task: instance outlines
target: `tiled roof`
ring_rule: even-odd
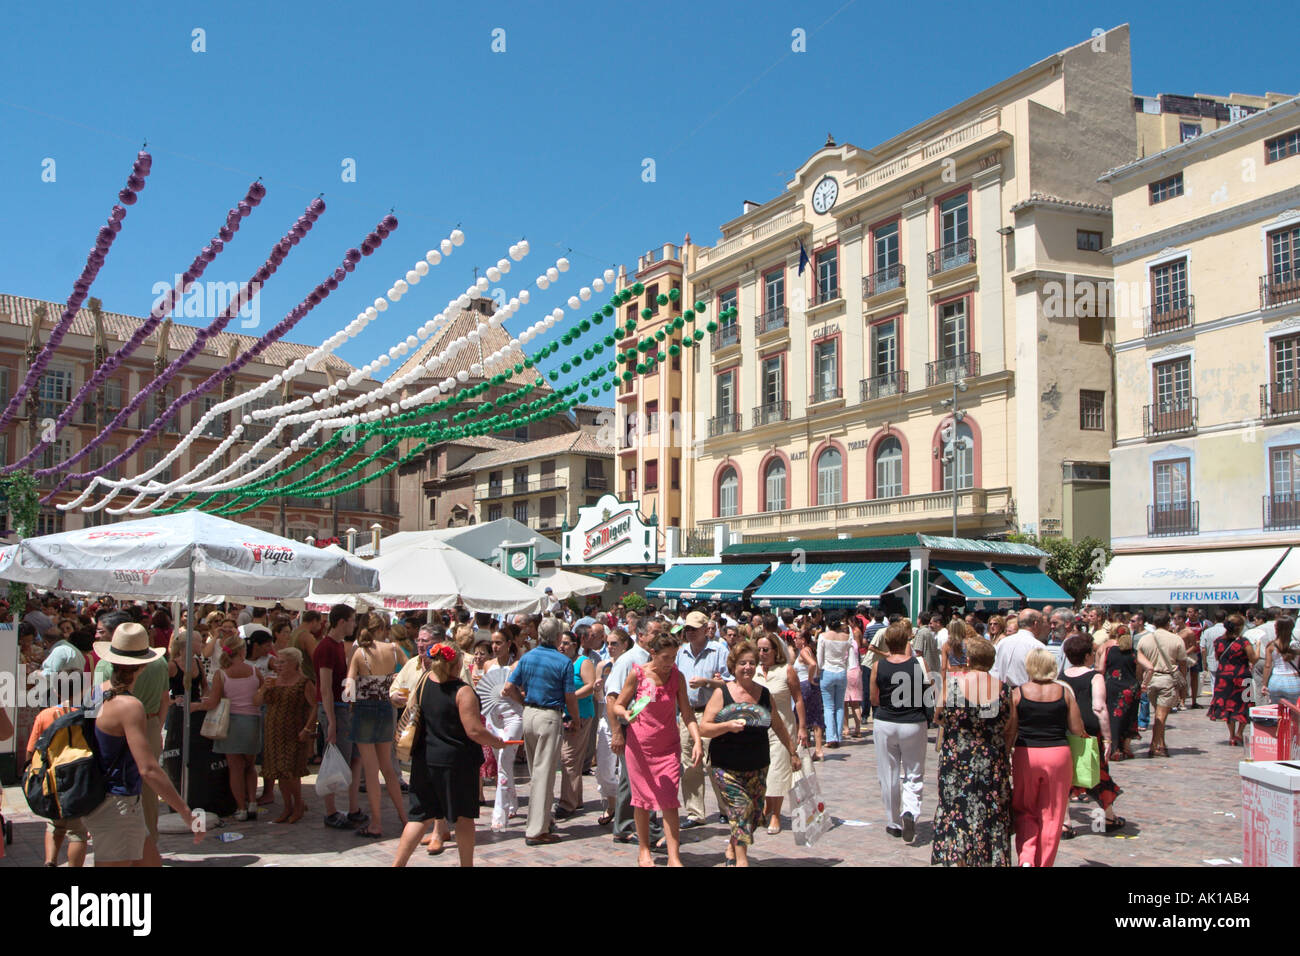
[[[511,339],[510,333],[500,326],[486,328],[477,343],[464,350],[457,356],[433,371],[426,371],[420,381],[435,382],[456,374],[462,370],[469,372],[471,366],[499,349],[507,346]],[[441,332],[424,341],[393,374],[402,375],[418,364],[422,364],[434,355],[444,350],[451,342],[477,328],[484,317],[482,313],[463,309]],[[535,369],[525,368],[521,374],[510,373],[509,380],[518,384],[537,383],[539,387],[545,384]],[[520,349],[510,350],[508,357],[511,364],[522,363],[525,356]],[[412,391],[419,391],[412,385]]]
[[[448,472],[448,476],[460,475],[508,464],[516,464],[533,459],[564,454],[582,454],[590,456],[613,457],[613,450],[599,441],[588,430],[556,435],[528,442],[506,442],[510,447],[477,455],[455,470]]]
[[[1091,212],[1108,214],[1112,211],[1109,205],[1073,200],[1034,191],[1029,198],[1012,206],[1010,211],[1014,213],[1033,206],[1042,205],[1057,206]]]
[[[65,308],[64,304],[0,293],[0,322],[27,328],[31,327],[37,306],[46,305],[47,313],[42,338],[42,344]],[[145,320],[140,317],[105,311],[102,314],[105,334],[110,351],[129,339]],[[261,364],[284,368],[313,351],[315,347],[281,341],[268,346],[255,360]],[[228,332],[223,332],[204,343],[203,354],[216,356],[224,365],[233,342],[237,354],[242,354],[259,341],[257,337]],[[169,347],[173,358],[193,346],[199,327],[176,323],[174,319],[169,338]],[[69,330],[72,334],[94,337],[94,321],[90,309],[83,307],[74,318]],[[326,360],[326,366],[335,377],[345,377],[355,369],[350,364],[332,354]],[[158,340],[159,331],[155,330],[133,354],[151,359]]]

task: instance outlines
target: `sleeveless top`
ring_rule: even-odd
[[[373,674],[358,675],[356,682],[355,700],[358,702],[369,701],[389,702],[389,692],[396,673],[384,675],[377,675]],[[361,653],[368,669],[371,669],[371,661],[369,652],[364,648],[358,648],[357,653]]]
[[[469,685],[457,678],[441,684],[427,677],[418,689],[423,742],[422,750],[426,767],[478,768],[483,763],[483,748],[470,740],[465,731],[455,699],[459,689]]]
[[[1067,747],[1068,707],[1064,694],[1056,701],[1043,702],[1031,700],[1022,692],[1017,710],[1018,730],[1016,746],[1033,748],[1052,747]]]
[[[738,732],[730,732],[711,739],[709,751],[709,759],[713,766],[732,771],[753,771],[766,769],[771,761],[767,727],[750,727]],[[757,703],[770,712],[772,704],[770,692],[762,687]],[[722,689],[724,707],[735,702],[728,681]]]
[[[252,702],[259,686],[258,678],[256,672],[244,678],[233,678],[223,670],[224,680],[223,694],[230,700],[230,714],[235,715],[257,715],[261,714],[261,708]]]
[[[949,651],[948,658],[949,667],[967,668],[968,664],[964,643],[960,651],[957,650],[954,644],[949,641],[946,645]]]
[[[809,681],[809,670],[808,665],[802,659],[800,655],[796,654],[793,663],[798,678],[801,684]]]
[[[1092,679],[1098,672],[1091,670],[1087,673],[1076,677],[1065,676],[1064,671],[1060,679],[1069,685],[1074,692],[1084,728],[1088,735],[1095,737],[1100,737],[1100,725],[1096,714],[1093,710],[1092,693]]]
[[[578,717],[582,719],[594,717],[595,709],[593,696],[589,696],[578,700],[579,710]],[[575,692],[583,686],[581,674],[582,665],[588,658],[584,655],[576,658],[573,663],[574,687]]]
[[[124,796],[140,795],[143,787],[139,771],[128,745],[126,737],[107,734],[96,727],[94,731],[98,754],[98,760],[105,777],[106,786],[109,793]]]
[[[927,723],[924,708],[922,665],[915,657],[903,663],[892,663],[882,656],[876,666],[880,705],[876,709],[877,719],[896,723]]]

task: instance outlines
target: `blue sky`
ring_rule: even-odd
[[[153,171],[93,290],[108,309],[142,315],[152,305],[151,289],[188,265],[253,178],[261,175],[270,194],[204,279],[246,279],[311,198],[323,191],[329,210],[263,292],[262,329],[270,328],[392,207],[402,223],[397,233],[289,336],[314,345],[344,325],[459,223],[469,240],[401,302],[340,352],[360,365],[428,318],[523,235],[534,252],[501,283],[513,294],[559,255],[568,254],[574,269],[514,321],[534,320],[603,270],[666,241],[716,242],[719,224],[739,214],[743,199],[769,200],[826,136],[869,147],[1052,53],[1087,39],[1094,28],[1130,23],[1136,93],[1297,91],[1292,39],[1300,22],[1295,6],[1270,11],[1267,30],[1207,3],[1036,5],[992,2],[957,6],[855,2],[714,4],[673,2],[635,4],[483,4],[470,9],[413,3],[11,4],[0,46],[0,291],[64,300],[145,138],[154,156]],[[790,50],[795,27],[807,32],[807,53]],[[356,182],[341,182],[343,160],[356,160]],[[645,157],[655,159],[656,182],[641,181]],[[505,53],[491,51],[495,28],[505,29]],[[206,53],[193,52],[193,30],[205,30]],[[42,182],[42,162],[55,160],[55,182]]]

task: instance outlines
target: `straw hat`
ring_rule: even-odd
[[[162,648],[151,648],[148,631],[141,625],[136,623],[123,623],[116,628],[111,641],[100,641],[94,643],[95,654],[102,660],[117,664],[133,666],[147,664],[163,656],[166,650]]]

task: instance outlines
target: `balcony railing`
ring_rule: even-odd
[[[481,500],[529,494],[554,490],[561,490],[566,487],[564,481],[555,475],[531,481],[518,481],[495,483],[489,483],[486,494]]]
[[[814,298],[813,305],[817,306],[831,302],[841,298],[840,288],[836,285],[830,286],[824,286],[819,282],[814,292]]]
[[[828,386],[817,389],[814,393],[810,395],[809,400],[810,405],[839,399],[843,397],[843,392],[841,387],[837,386]]]
[[[1199,533],[1199,501],[1192,501],[1161,505],[1149,505],[1147,510],[1148,518],[1148,537],[1163,536],[1194,535]]]
[[[760,336],[768,332],[787,327],[788,323],[788,308],[783,306],[768,311],[756,317],[755,322],[755,335]]]
[[[646,435],[651,436],[657,436],[659,432],[660,422],[660,416],[658,412],[653,413],[648,413],[646,422],[645,431]]]
[[[740,329],[738,321],[720,327],[712,333],[711,346],[714,351],[733,345],[737,345],[740,340]]]
[[[1266,530],[1291,530],[1300,529],[1300,495],[1288,493],[1263,496],[1262,503],[1263,520],[1262,527]]]
[[[1260,386],[1260,399],[1261,417],[1267,420],[1287,417],[1300,414],[1300,381],[1284,381]]]
[[[757,427],[774,422],[790,420],[790,401],[782,401],[764,404],[753,409],[753,426]]]
[[[1157,335],[1192,327],[1194,323],[1194,296],[1187,295],[1169,299],[1144,308],[1144,327],[1146,336]]]
[[[608,490],[608,479],[603,476],[589,476],[584,477],[583,486],[584,489],[593,490]]]
[[[1197,425],[1197,398],[1189,397],[1143,406],[1144,435],[1148,437],[1195,432]]]
[[[893,290],[905,287],[905,267],[901,264],[894,264],[863,277],[863,299]]]
[[[928,274],[932,276],[972,263],[976,262],[976,243],[973,238],[967,237],[952,243],[945,244],[935,251],[927,254]]]
[[[927,526],[942,534],[949,534],[954,495],[949,491],[762,513],[701,521],[701,527],[710,529],[714,523],[725,522],[729,530],[755,536],[754,540],[761,540],[763,535],[772,535],[771,540],[783,540],[784,535],[812,531],[861,529],[867,531],[873,526],[900,524],[912,529]],[[965,518],[1010,515],[1015,511],[1009,488],[969,489],[958,491],[958,515]]]
[[[926,381],[927,387],[951,382],[955,379],[975,377],[980,374],[980,352],[965,352],[926,364]]]
[[[719,415],[708,420],[708,434],[710,438],[716,437],[721,435],[740,432],[742,428],[742,417],[739,413]]]
[[[897,370],[861,380],[860,385],[860,401],[865,402],[880,398],[902,394],[907,392],[907,372]]]
[[[1288,270],[1278,270],[1260,277],[1260,303],[1262,309],[1300,300],[1300,268],[1294,267]]]
[[[789,229],[796,229],[802,226],[804,221],[804,212],[802,208],[796,208],[779,214],[752,226],[743,231],[726,239],[712,247],[704,247],[699,250],[697,263],[700,268],[713,264],[737,252],[746,246],[763,240]]]

